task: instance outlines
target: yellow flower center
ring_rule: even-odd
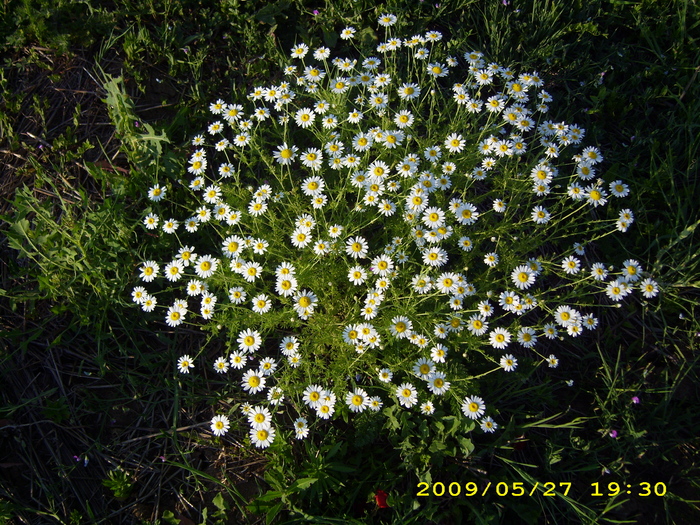
[[[250,386],[254,388],[259,386],[260,384],[260,378],[257,376],[251,376],[248,380],[249,387]]]
[[[310,306],[311,305],[311,301],[309,297],[305,296],[303,296],[299,299],[298,303],[301,307],[306,308]]]

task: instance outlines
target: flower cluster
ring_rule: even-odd
[[[212,118],[204,133],[193,138],[186,181],[155,184],[147,197],[164,211],[145,215],[144,227],[171,236],[175,250],[170,261],[144,261],[139,278],[149,285],[157,279],[167,286],[152,294],[143,285],[133,289],[133,300],[145,311],[163,310],[166,324],[176,327],[196,316],[230,330],[230,354],[214,360],[214,371],[234,378],[240,393],[263,404],[244,404],[252,444],[263,449],[275,441],[274,412],[283,409],[298,412],[291,435],[300,440],[309,436],[310,419],[321,425],[341,411],[352,414],[378,412],[389,402],[429,417],[438,409],[479,423],[484,432],[495,432],[498,407],[488,406],[476,373],[495,369],[516,374],[519,366],[557,368],[562,340],[596,328],[600,322],[592,312],[597,305],[619,301],[637,289],[648,299],[660,291],[636,260],[626,260],[618,269],[595,258],[595,241],[604,236],[626,231],[635,220],[631,209],[613,210],[613,203],[629,195],[629,188],[622,180],[606,181],[600,149],[582,145],[586,131],[577,125],[546,118],[552,98],[537,72],[517,73],[473,51],[451,56],[437,30],[402,40],[389,34],[397,17],[387,13],[378,19],[387,37],[370,57],[332,57],[330,49],[295,45],[282,82],[253,88],[244,104],[219,100],[210,106]],[[212,419],[212,433],[220,436],[230,428],[225,415]],[[193,359],[185,355],[178,363],[181,372],[189,373]],[[182,290],[164,307],[158,302],[178,287]],[[352,41],[357,30],[348,26],[340,38]],[[174,206],[177,193],[187,201]]]

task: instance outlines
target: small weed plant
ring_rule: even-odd
[[[166,256],[144,256],[132,294],[135,306],[174,327],[197,326],[226,341],[227,351],[212,361],[202,355],[182,355],[176,363],[183,380],[205,366],[221,375],[220,393],[244,400],[231,412],[218,414],[210,421],[213,435],[222,436],[233,426],[245,428],[251,445],[262,449],[309,438],[336,419],[375,418],[379,428],[403,410],[413,418],[456,429],[455,436],[474,430],[494,434],[513,417],[493,401],[504,378],[541,379],[567,359],[566,342],[605,322],[595,316],[634,293],[652,299],[660,289],[637,260],[601,261],[596,256],[596,242],[607,235],[622,235],[634,222],[634,212],[623,205],[630,189],[623,180],[607,180],[603,152],[586,142],[585,131],[575,123],[549,119],[551,97],[537,72],[519,72],[491,62],[478,51],[460,50],[435,30],[406,38],[394,35],[395,15],[379,17],[381,43],[368,54],[357,29],[349,26],[340,33],[346,56],[334,56],[329,48],[296,44],[277,78],[236,100],[212,102],[206,131],[194,137],[186,172],[163,177],[150,188],[143,223],[144,246]]]

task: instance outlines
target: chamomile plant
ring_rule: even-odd
[[[301,440],[339,416],[349,421],[363,413],[380,419],[387,408],[411,411],[417,419],[449,414],[462,418],[466,429],[495,434],[506,419],[485,382],[498,373],[513,379],[524,369],[541,368],[544,375],[567,360],[567,342],[606,322],[594,316],[600,305],[614,305],[633,292],[652,299],[660,288],[638,261],[598,261],[589,248],[604,236],[624,234],[634,222],[634,213],[623,204],[630,191],[623,180],[607,180],[603,152],[586,141],[585,130],[574,122],[553,121],[547,116],[552,97],[536,71],[514,71],[469,48],[455,55],[437,30],[407,38],[391,36],[396,16],[381,16],[379,32],[387,38],[364,56],[344,56],[300,43],[290,50],[288,62],[280,65],[283,79],[212,103],[203,132],[192,139],[189,162],[179,181],[160,181],[149,190],[143,229],[170,240],[171,258],[143,260],[132,295],[137,307],[172,327],[194,325],[209,329],[228,343],[228,352],[209,364],[202,356],[184,356],[176,363],[181,373],[191,376],[204,368],[213,369],[244,402],[237,418],[249,425],[250,444],[265,449],[277,440]],[[215,436],[229,430],[229,418],[218,414],[210,423]],[[342,40],[354,40],[355,29],[343,31]]]

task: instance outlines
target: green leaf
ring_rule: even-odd
[[[312,478],[309,477],[305,478],[301,478],[297,480],[291,485],[289,487],[289,492],[295,492],[301,490],[305,490],[318,481],[318,478]]]
[[[266,515],[266,522],[268,525],[272,523],[274,519],[283,507],[283,504],[284,503],[280,502],[269,510]]]
[[[228,505],[224,499],[222,494],[220,493],[213,498],[212,502],[219,510],[224,511],[229,510],[229,506]]]

